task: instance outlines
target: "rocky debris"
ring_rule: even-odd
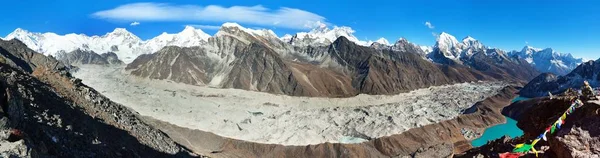
[[[476,139],[480,137],[483,133],[483,131],[479,131],[468,128],[463,128],[461,129],[461,133],[467,140],[471,141]]]
[[[67,65],[78,65],[85,64],[108,65],[119,65],[124,63],[120,60],[119,60],[116,54],[112,52],[109,52],[101,54],[96,54],[98,53],[91,51],[78,49],[71,52],[61,52],[56,54],[56,58],[62,62]]]
[[[572,158],[595,157],[600,157],[600,117],[596,116],[578,120],[572,127],[568,127],[557,132],[556,137],[551,138],[550,149],[559,157]]]
[[[462,110],[471,107],[476,103],[496,94],[508,84],[501,82],[482,82],[466,83],[426,88],[396,95],[361,95],[348,98],[298,97],[255,92],[236,89],[218,89],[201,86],[190,86],[185,84],[130,77],[118,67],[106,68],[101,66],[87,65],[73,75],[83,79],[84,83],[93,87],[114,101],[121,103],[135,110],[141,114],[172,123],[183,127],[202,130],[215,133],[226,137],[261,143],[270,143],[288,145],[299,145],[314,144],[326,142],[346,142],[344,136],[353,137],[357,135],[361,138],[374,138],[401,133],[409,129],[423,126],[454,118],[460,115]],[[216,98],[197,97],[198,94],[210,94],[224,96]],[[240,124],[247,118],[251,118],[252,124]],[[177,91],[177,97],[170,97],[172,91]],[[236,123],[245,130],[239,132]],[[249,112],[262,112],[263,115],[254,114]],[[150,96],[166,96],[164,97],[148,97]],[[224,119],[230,120],[224,123]]]
[[[418,149],[415,153],[413,153],[411,157],[416,158],[449,158],[453,157],[454,154],[452,148],[453,150],[453,144],[443,143],[442,144],[438,144],[427,148],[422,148]]]
[[[537,77],[526,85],[520,93],[520,95],[526,97],[531,98],[538,97],[547,96],[549,91],[553,94],[563,93],[565,91],[570,88],[578,88],[582,87],[584,81],[588,81],[592,87],[596,87],[600,86],[600,59],[598,60],[585,62],[581,64],[571,72],[564,76],[557,76],[553,74],[546,73],[541,75]]]
[[[10,132],[8,138],[0,140],[2,147],[9,147],[12,143],[12,147],[1,154],[29,157],[158,157],[190,157],[189,152],[181,147],[162,132],[149,126],[139,118],[139,116],[120,104],[114,103],[91,88],[81,83],[81,80],[71,77],[62,63],[51,57],[47,57],[30,50],[16,39],[9,41],[0,41],[0,52],[8,64],[0,64],[0,93],[3,98],[0,102],[1,107],[0,118],[1,122],[0,132]]]
[[[133,61],[126,69],[131,70],[133,75],[155,79],[166,79],[178,82],[195,85],[204,85],[210,81],[208,76],[212,75],[214,64],[207,56],[205,50],[198,47],[183,48],[174,46],[167,46],[152,55],[144,55]],[[147,63],[145,64],[139,64],[141,63]]]
[[[461,129],[465,128],[480,129],[486,128],[505,121],[503,116],[499,112],[501,108],[509,104],[515,96],[516,89],[508,87],[503,89],[496,95],[478,103],[475,106],[477,110],[470,114],[462,115],[454,119],[411,129],[403,133],[377,138],[361,143],[353,144],[323,143],[311,145],[306,145],[288,146],[272,144],[265,144],[225,138],[211,133],[181,127],[164,122],[155,120],[149,122],[166,133],[172,138],[183,145],[197,153],[213,157],[393,157],[412,156],[425,157],[452,156],[453,153],[460,153],[471,148],[470,142],[461,134]],[[369,116],[378,114],[369,112]],[[356,113],[364,113],[360,111]]]
[[[15,68],[20,69],[26,72],[30,73],[34,71],[38,67],[46,67],[47,69],[60,72],[61,74],[65,74],[70,70],[66,66],[52,57],[48,57],[42,54],[40,54],[30,49],[24,44],[20,40],[14,39],[7,41],[0,39],[0,54],[3,61],[7,64]]]
[[[556,133],[547,135],[548,141],[538,143],[537,149],[542,157],[565,157],[569,158],[578,157],[600,157],[600,117],[595,113],[600,107],[600,102],[596,100],[588,101],[581,107],[576,110],[566,118],[565,123]],[[486,155],[497,153],[508,152],[517,144],[536,138],[547,126],[556,121],[571,104],[571,101],[577,97],[574,96],[558,96],[553,99],[543,98],[537,98],[513,104],[508,113],[513,118],[518,119],[518,127],[524,131],[524,136],[513,140],[501,142],[492,142],[477,149],[474,149],[466,153],[472,153]],[[529,153],[527,157],[533,157],[534,153]],[[506,146],[501,148],[497,146]]]

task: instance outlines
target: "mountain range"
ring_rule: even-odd
[[[520,93],[523,96],[532,98],[537,97],[548,96],[548,93],[556,94],[561,93],[565,91],[570,88],[577,89],[581,88],[583,84],[583,81],[588,81],[592,87],[596,87],[600,86],[600,59],[594,61],[588,61],[581,64],[571,72],[565,75],[558,75],[550,73],[544,73],[536,77],[523,88]]]
[[[233,88],[297,96],[340,97],[346,97],[361,94],[394,94],[431,86],[485,80],[504,80],[524,83],[539,73],[524,60],[509,57],[502,51],[495,49],[478,50],[459,64],[444,64],[433,62],[427,57],[432,53],[424,52],[422,47],[402,38],[392,46],[373,41],[370,46],[343,35],[330,42],[330,37],[312,36],[302,33],[292,36],[288,41],[279,39],[270,31],[251,30],[235,24],[225,24],[214,36],[210,37],[204,45],[191,47],[168,46],[155,53],[140,56],[126,67],[133,75],[154,79],[166,79],[194,85],[206,85],[219,88]],[[335,27],[332,31],[349,30]]]
[[[225,23],[212,37],[199,29],[187,25],[182,32],[174,34],[164,33],[148,40],[142,40],[122,27],[102,36],[89,36],[81,34],[58,35],[53,33],[33,33],[18,28],[3,39],[18,39],[35,51],[54,56],[67,64],[106,63],[121,63],[114,59],[114,55],[98,55],[107,53],[114,54],[127,65],[126,69],[135,75],[153,79],[166,79],[194,85],[206,85],[219,88],[235,88],[280,94],[303,96],[345,97],[362,93],[371,94],[392,94],[431,86],[481,80],[505,80],[525,83],[542,72],[561,74],[568,72],[582,61],[568,54],[558,53],[549,48],[544,50],[527,47],[520,52],[514,51],[508,52],[483,45],[479,40],[469,36],[459,41],[453,36],[444,32],[439,35],[434,46],[420,46],[402,38],[392,44],[382,37],[376,41],[361,41],[353,35],[354,31],[348,27],[334,27],[330,29],[325,24],[309,32],[300,32],[293,35],[288,34],[279,38],[272,30],[262,29],[258,30],[246,28],[236,23]]]
[[[188,47],[205,45],[212,36],[199,29],[187,25],[181,32],[173,34],[164,32],[156,37],[144,41],[134,34],[123,28],[117,28],[113,31],[101,36],[89,36],[82,34],[74,34],[58,35],[54,33],[35,33],[19,28],[2,39],[9,40],[15,38],[20,40],[33,50],[44,54],[55,56],[61,52],[67,53],[78,50],[95,52],[101,54],[113,51],[124,63],[131,63],[138,55],[154,53],[166,46]],[[404,50],[397,44],[402,43],[409,43],[404,37],[391,44],[387,39],[381,38],[375,41],[361,41],[352,34],[356,32],[352,28],[343,26],[330,28],[324,24],[308,32],[301,32],[294,34],[289,34],[279,37],[271,30],[263,29],[258,30],[245,28],[235,23],[225,23],[221,27],[238,27],[253,35],[263,37],[270,40],[279,40],[283,43],[301,47],[312,47],[329,45],[342,36],[359,45],[383,49]],[[459,41],[452,35],[442,32],[438,37],[434,46],[413,45],[421,49],[423,55],[426,59],[445,64],[457,62],[462,63],[463,58],[468,58],[476,52],[486,50],[491,47],[485,46],[479,41],[472,37],[468,36]],[[526,46],[520,51],[510,51],[504,54],[508,56],[523,59],[541,72],[550,72],[555,74],[564,75],[584,61],[580,58],[575,58],[569,54],[558,53],[551,48],[542,49]]]

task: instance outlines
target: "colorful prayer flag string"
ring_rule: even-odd
[[[531,144],[521,143],[523,144],[517,144],[513,150],[513,153],[525,153],[531,151],[535,153],[537,158],[538,152],[535,148],[535,146],[539,140],[542,140],[547,141],[547,136],[548,132],[551,134],[553,134],[563,126],[568,115],[572,114],[576,108],[583,106],[583,104],[581,100],[577,99],[577,100],[573,101],[570,107],[559,117],[557,121],[554,122],[551,126],[547,127],[545,131],[535,139],[533,140]]]

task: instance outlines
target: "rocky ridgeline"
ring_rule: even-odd
[[[1,102],[0,119],[0,155],[8,157],[14,156],[19,157],[190,157],[191,155],[162,132],[144,123],[139,116],[120,104],[114,103],[88,86],[81,84],[80,80],[70,76],[65,66],[53,58],[44,56],[29,49],[17,40],[0,41],[0,51],[2,62],[0,66],[0,93],[2,98]]]
[[[116,65],[125,64],[120,60],[119,60],[116,54],[112,52],[109,52],[101,54],[97,54],[96,52],[78,49],[71,52],[65,53],[67,52],[61,52],[57,54],[56,53],[56,58],[60,61],[67,65],[78,65],[85,64],[106,65]]]
[[[577,158],[600,157],[600,117],[599,113],[600,107],[600,101],[596,100],[592,100],[584,103],[584,105],[576,110],[566,118],[565,123],[555,134],[547,134],[548,141],[541,142],[536,145],[536,149],[540,152],[540,157],[554,157]],[[534,139],[550,125],[558,119],[571,104],[571,101],[577,97],[572,96],[559,96],[552,99],[548,98],[537,98],[529,100],[517,102],[507,108],[502,112],[518,121],[518,127],[524,131],[524,136],[513,139],[509,139],[503,138],[499,140],[492,141],[481,147],[473,149],[467,152],[461,157],[473,157],[477,156],[492,157],[496,157],[502,153],[511,152],[516,144],[522,143]],[[528,153],[524,156],[535,157],[534,153]]]
[[[600,87],[600,59],[598,60],[585,62],[581,64],[572,71],[566,75],[562,76],[558,76],[554,74],[550,73],[544,73],[535,78],[531,81],[520,91],[520,95],[524,97],[532,98],[537,97],[548,96],[548,93],[557,94],[562,93],[570,88],[577,88],[581,87],[584,81],[588,81],[592,87]]]

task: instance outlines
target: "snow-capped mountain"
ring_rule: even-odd
[[[534,66],[538,71],[543,72],[550,72],[559,75],[564,75],[568,73],[584,61],[582,58],[575,58],[570,54],[565,54],[557,52],[551,48],[542,49],[536,48],[530,46],[526,46],[520,51],[510,51],[509,55],[526,60],[526,61]]]
[[[328,45],[332,43],[337,39],[342,36],[346,37],[349,40],[360,45],[365,46],[369,46],[370,44],[369,42],[361,41],[356,37],[352,34],[355,32],[352,28],[343,26],[339,27],[334,25],[333,29],[330,29],[324,24],[319,27],[314,29],[309,32],[300,32],[293,35],[286,35],[280,39],[293,45],[299,46],[318,45]]]
[[[130,63],[138,56],[142,54],[148,54],[156,52],[166,46],[178,46],[183,47],[202,46],[206,44],[209,38],[219,36],[237,34],[236,32],[226,31],[219,31],[213,37],[200,29],[193,28],[192,26],[186,26],[181,32],[172,34],[164,32],[157,36],[148,40],[142,40],[137,36],[123,28],[118,28],[102,36],[89,36],[82,34],[74,34],[58,35],[54,33],[35,33],[19,28],[2,39],[9,40],[15,38],[20,40],[32,49],[43,54],[56,56],[58,52],[71,52],[80,49],[84,51],[91,51],[99,53],[114,52],[125,63]],[[233,30],[240,31],[247,33],[265,44],[275,47],[279,50],[284,50],[284,53],[294,48],[287,48],[293,45],[298,46],[305,46],[309,45],[318,46],[322,46],[329,45],[338,38],[343,36],[356,43],[365,46],[367,42],[358,40],[353,34],[355,32],[349,27],[341,26],[343,27],[334,26],[333,28],[323,25],[309,32],[302,32],[292,35],[286,35],[280,38],[271,30],[263,29],[256,30],[243,27],[236,23],[224,23],[219,30],[231,30],[226,28],[238,28]],[[380,39],[379,42],[390,44],[384,39]]]
[[[536,97],[547,96],[549,92],[553,94],[561,93],[565,91],[570,88],[578,89],[583,86],[583,81],[588,81],[592,87],[596,87],[600,86],[600,59],[595,61],[591,60],[582,63],[566,75],[560,76],[550,73],[544,73],[540,75],[531,81],[521,90],[520,95],[531,98]]]
[[[183,31],[176,34],[169,34],[164,32],[160,35],[149,40],[145,43],[145,47],[150,48],[150,52],[155,52],[159,50],[165,46],[176,46],[185,47],[198,46],[206,43],[211,36],[200,29],[196,29],[191,26],[186,26]]]
[[[476,39],[470,36],[464,37],[461,43],[453,36],[443,31],[436,39],[436,43],[433,48],[433,50],[447,58],[453,60],[460,60],[460,58],[467,58],[471,56],[478,51],[485,51],[486,47]]]
[[[70,52],[79,49],[89,51],[100,52],[104,53],[109,52],[113,52],[118,55],[121,60],[127,61],[131,61],[141,54],[148,53],[148,50],[141,46],[145,43],[140,38],[123,28],[117,28],[112,32],[110,32],[102,36],[87,36],[83,34],[74,34],[58,35],[54,33],[34,33],[18,28],[16,30],[5,37],[6,40],[14,39],[18,39],[32,49],[45,55],[52,55],[54,56],[62,52]]]
[[[416,52],[432,61],[440,63],[456,62],[461,63],[464,58],[470,58],[474,53],[489,50],[481,42],[470,36],[465,37],[461,41],[446,32],[442,32],[438,37],[433,47],[417,45],[401,39],[392,44],[386,38],[381,38],[374,42],[361,41],[353,35],[354,31],[351,27],[339,26],[330,27],[323,25],[308,32],[300,32],[293,35],[289,34],[279,37],[271,30],[263,29],[256,30],[243,27],[235,23],[224,23],[216,34],[212,36],[199,29],[187,25],[181,32],[172,34],[164,33],[145,41],[123,28],[118,28],[113,31],[101,36],[89,36],[82,34],[74,34],[58,35],[54,33],[34,33],[19,28],[5,37],[5,41],[15,38],[20,40],[32,49],[43,54],[56,56],[60,52],[71,52],[78,49],[100,53],[113,52],[125,63],[129,63],[142,54],[148,54],[156,52],[166,46],[178,46],[182,47],[203,46],[207,45],[210,38],[216,38],[220,36],[231,36],[246,42],[249,37],[256,39],[250,41],[260,42],[286,56],[301,56],[311,61],[321,61],[328,54],[314,53],[315,49],[308,49],[304,46],[322,47],[330,45],[340,37],[345,37],[350,41],[363,46],[369,46],[379,49],[405,50],[407,46],[419,48]],[[515,51],[511,52],[510,57],[518,57],[526,60],[540,71],[545,72],[553,72],[559,74],[564,74],[579,64],[583,60],[574,58],[569,54],[560,54],[551,49],[538,49],[531,47],[527,47],[519,52]],[[209,49],[222,48],[216,42],[211,46],[205,46]],[[214,53],[219,57],[223,53]],[[498,54],[493,52],[485,54]]]
[[[390,42],[386,39],[382,37],[377,40],[375,42],[386,45],[390,45]]]

